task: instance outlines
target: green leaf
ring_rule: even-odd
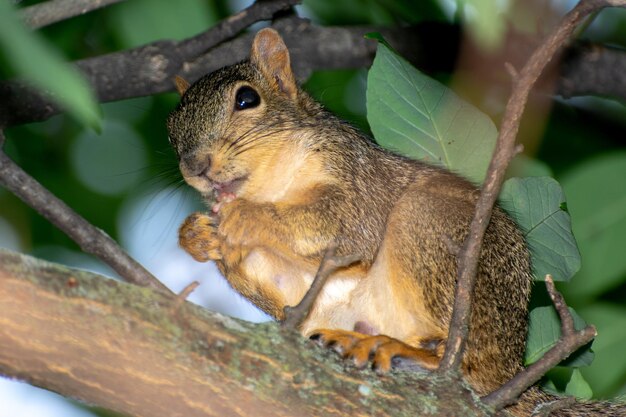
[[[626,356],[625,352],[626,342],[626,308],[623,303],[615,304],[605,302],[594,304],[588,307],[579,309],[581,315],[596,326],[598,334],[594,342],[593,348],[596,354],[596,358],[591,366],[581,370],[586,379],[594,388],[595,394],[600,397],[612,397],[624,384],[624,375],[626,375]]]
[[[12,66],[18,75],[38,88],[51,94],[52,99],[56,101],[81,123],[99,131],[101,117],[99,107],[90,87],[79,71],[65,62],[58,52],[45,43],[41,37],[26,28],[19,22],[19,18],[8,1],[0,1],[0,53],[5,54],[5,61]]]
[[[572,373],[571,379],[566,386],[565,394],[573,396],[579,399],[588,400],[592,398],[593,392],[591,388],[578,369],[575,369]]]
[[[544,377],[541,384],[542,388],[548,392],[552,392],[558,395],[565,395],[574,396],[583,400],[588,400],[594,395],[589,385],[583,376],[582,372],[578,369],[566,368],[559,366],[549,371]]]
[[[533,273],[536,279],[543,280],[546,274],[551,274],[555,280],[568,281],[580,267],[580,255],[571,228],[569,214],[561,207],[565,200],[565,196],[558,182],[550,177],[531,177],[529,178],[511,178],[505,182],[500,197],[500,205],[516,222],[524,233],[532,255]]]
[[[529,327],[525,357],[525,365],[527,366],[537,361],[550,349],[555,345],[561,334],[561,323],[557,313],[553,306],[543,306],[534,308],[530,313],[529,318]],[[574,367],[588,366],[594,360],[594,354],[590,349],[590,344],[583,349],[576,352],[560,365]],[[576,330],[581,330],[586,326],[586,322],[571,308],[569,308],[574,320],[574,326]]]
[[[621,151],[598,157],[579,165],[562,178],[563,187],[568,196],[568,207],[572,217],[573,227],[584,261],[581,269],[575,277],[575,286],[567,289],[567,294],[580,300],[594,298],[624,282],[626,275],[626,206],[626,152]]]
[[[376,57],[368,75],[367,98],[367,117],[375,138],[380,145],[410,157],[441,165],[464,176],[477,183],[481,183],[485,176],[497,136],[497,130],[490,118],[480,111],[460,98],[448,88],[420,72],[383,44],[379,43]]]

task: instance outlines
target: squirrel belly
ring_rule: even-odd
[[[256,34],[249,61],[226,67],[204,77],[191,86],[181,83],[182,100],[168,118],[169,139],[178,157],[183,178],[206,198],[211,214],[192,214],[181,226],[178,242],[198,261],[214,260],[232,287],[275,318],[282,319],[284,306],[297,304],[305,294],[330,243],[337,244],[337,255],[358,255],[362,261],[331,275],[300,331],[307,336],[313,335],[353,352],[357,362],[364,362],[374,350],[383,370],[388,368],[392,356],[409,356],[427,371],[437,367],[447,335],[454,295],[457,268],[455,255],[451,253],[450,242],[460,245],[467,234],[478,194],[474,184],[449,171],[397,155],[385,150],[325,110],[297,86],[291,68],[288,50],[279,35],[269,28]],[[488,394],[521,370],[527,330],[527,307],[532,278],[528,251],[521,232],[502,210],[496,207],[487,230],[480,259],[467,347],[463,360],[463,375],[479,394]]]

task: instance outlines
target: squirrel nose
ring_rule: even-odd
[[[200,176],[208,174],[211,167],[211,155],[206,155],[205,157],[199,158],[192,156],[183,159],[183,162],[189,175],[194,176]]]

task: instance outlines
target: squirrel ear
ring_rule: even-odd
[[[289,97],[293,99],[297,93],[297,87],[294,76],[291,69],[289,52],[281,36],[274,29],[266,28],[258,32],[254,39],[251,51],[251,62],[257,66],[268,80],[275,83],[277,88]]]
[[[183,78],[175,74],[174,83],[178,92],[180,96],[184,96],[183,95],[189,87],[190,85],[188,81],[187,81]]]

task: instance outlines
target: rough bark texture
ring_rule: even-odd
[[[334,353],[325,351],[295,333],[283,330],[274,323],[258,325],[243,322],[214,313],[167,295],[0,249],[0,374],[21,379],[64,395],[135,416],[323,416],[406,416],[425,415],[486,416],[490,414],[463,385],[440,376],[398,372],[389,376],[378,376],[370,371],[359,371],[344,363]]]

